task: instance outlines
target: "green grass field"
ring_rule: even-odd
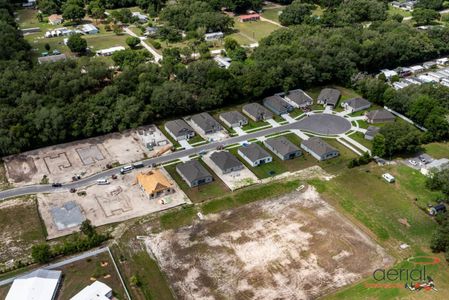
[[[449,158],[449,142],[442,142],[438,143],[432,143],[425,145],[424,146],[425,152],[431,156],[436,159],[447,158]]]
[[[398,14],[404,17],[409,17],[411,16],[411,12],[407,11],[397,8],[393,7],[390,3],[388,6],[388,13],[389,15],[393,15]]]
[[[263,38],[267,36],[272,32],[280,28],[280,27],[271,23],[263,21],[249,22],[244,23],[239,21],[236,17],[234,27],[237,32],[245,38],[249,40],[253,43],[260,41]]]
[[[363,145],[369,149],[372,149],[372,141],[367,140],[364,138],[364,134],[360,132],[356,132],[356,133],[350,135],[349,137]]]
[[[284,7],[279,7],[275,8],[265,9],[264,10],[261,15],[263,17],[270,20],[277,22],[279,22],[279,17],[280,13],[284,10]]]

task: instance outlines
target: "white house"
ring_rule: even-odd
[[[382,72],[381,73],[386,77],[386,79],[390,80],[392,77],[397,76],[398,76],[398,73],[397,72],[393,70],[384,69],[380,71]]]
[[[35,271],[14,280],[12,285],[5,299],[6,300],[52,300],[56,298],[57,291],[60,283],[61,277],[61,271],[39,269]]]
[[[108,300],[112,299],[112,290],[110,287],[103,283],[99,281],[96,281],[90,285],[86,287],[73,297],[69,300]]]
[[[105,49],[100,50],[96,52],[98,56],[110,56],[115,52],[124,50],[126,49],[122,46],[116,46],[118,47],[113,47]]]
[[[84,34],[95,34],[99,33],[99,29],[95,26],[92,24],[85,24],[83,25],[82,25],[81,29]]]

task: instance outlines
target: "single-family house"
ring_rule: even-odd
[[[60,285],[62,275],[62,271],[53,270],[40,269],[14,279],[13,283],[6,296],[5,300],[16,300],[33,299],[52,300],[56,299],[57,292]]]
[[[253,167],[255,167],[272,161],[272,156],[258,144],[254,143],[247,146],[243,146],[238,149],[238,154],[249,164]]]
[[[437,65],[436,61],[430,61],[423,63],[422,67],[423,66],[426,69],[430,69],[436,66]]]
[[[147,36],[154,36],[158,33],[159,29],[158,27],[154,27],[148,26],[149,27],[145,27],[145,30],[144,35]]]
[[[285,114],[290,112],[293,110],[293,106],[291,105],[286,101],[279,95],[274,95],[264,99],[263,102],[264,106],[268,108],[276,114],[279,115]]]
[[[304,140],[301,144],[301,148],[305,151],[312,155],[315,158],[321,161],[333,158],[338,156],[339,155],[339,151],[330,145],[320,138],[318,137],[312,137],[307,140]]]
[[[99,56],[110,56],[114,53],[118,51],[122,51],[126,49],[122,46],[117,46],[115,47],[108,48],[106,49],[99,50],[95,53]]]
[[[367,109],[371,107],[371,102],[363,98],[352,98],[342,103],[341,105],[345,110],[346,111],[352,113]]]
[[[383,74],[387,80],[389,80],[394,77],[399,75],[398,74],[396,71],[387,69],[382,69],[384,70],[381,70],[380,74]]]
[[[339,90],[332,88],[326,88],[322,89],[317,99],[317,103],[322,105],[325,106],[331,106],[334,108],[336,107],[339,100],[341,96],[341,92]]]
[[[287,94],[283,95],[286,100],[290,101],[293,106],[301,108],[305,108],[311,106],[313,103],[313,99],[301,89],[296,89],[294,90],[290,90]]]
[[[218,64],[219,67],[227,69],[230,67],[232,60],[232,59],[228,57],[224,57],[219,55],[220,56],[216,56],[212,59]]]
[[[181,119],[177,119],[175,120],[169,121],[165,123],[164,127],[167,132],[177,141],[183,140],[187,140],[195,136],[195,133],[191,126],[188,123]]]
[[[82,25],[81,29],[84,34],[97,34],[99,33],[99,29],[95,26],[92,24],[85,24],[83,25]]]
[[[260,15],[256,13],[253,14],[244,15],[240,15],[239,17],[239,21],[242,22],[259,21],[260,19]]]
[[[416,74],[424,71],[425,70],[423,66],[419,65],[414,65],[416,66],[411,66],[410,68],[414,74]]]
[[[248,124],[248,119],[241,113],[237,111],[228,111],[230,112],[225,112],[220,114],[219,117],[221,121],[229,127],[233,128],[236,127],[240,127],[244,126]]]
[[[379,123],[393,122],[395,120],[395,116],[390,112],[384,109],[378,109],[380,110],[376,110],[370,111],[365,114],[367,122],[372,124]]]
[[[209,183],[213,181],[213,177],[206,169],[198,160],[192,160],[187,162],[176,165],[176,171],[190,187],[195,187],[200,185]]]
[[[379,133],[380,129],[380,127],[373,126],[369,126],[366,131],[364,135],[364,138],[367,140],[373,140],[375,136]]]
[[[144,23],[148,22],[149,17],[139,12],[133,12],[132,15],[132,17],[136,18],[139,23]]]
[[[224,33],[222,32],[214,32],[210,33],[206,33],[204,36],[204,39],[206,42],[218,40],[223,38],[224,37]]]
[[[251,103],[244,105],[242,108],[243,113],[245,114],[251,119],[256,122],[265,120],[270,119],[273,117],[273,113],[269,110],[263,106],[258,103]]]
[[[264,145],[272,152],[277,155],[280,159],[285,160],[293,159],[297,157],[301,156],[302,153],[299,147],[297,146],[285,137],[284,136],[280,136],[280,137],[271,138],[264,141]]]
[[[113,297],[113,292],[111,288],[107,285],[99,281],[95,281],[90,285],[89,285],[83,289],[69,300],[103,300],[112,299]]]
[[[244,167],[241,161],[229,152],[227,151],[219,151],[211,154],[210,157],[211,162],[223,173],[221,174],[227,174],[236,171],[242,170]]]
[[[52,55],[48,56],[38,57],[38,63],[40,64],[47,63],[51,63],[66,60],[67,58],[65,54],[59,54],[57,55]]]
[[[54,25],[58,25],[62,23],[64,19],[63,19],[62,15],[54,14],[53,14],[49,16],[48,19],[49,24]]]
[[[219,131],[223,129],[222,128],[221,125],[209,114],[204,112],[191,116],[191,120],[199,129],[204,134],[211,134]]]
[[[138,184],[145,194],[150,200],[155,199],[161,196],[170,194],[174,193],[173,183],[158,169],[153,169],[155,170],[151,170],[144,172],[142,172],[137,175],[137,182]]]

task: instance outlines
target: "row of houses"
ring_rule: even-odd
[[[263,142],[264,146],[268,149],[275,155],[283,160],[288,160],[293,159],[302,155],[302,150],[310,154],[319,161],[330,159],[339,155],[339,151],[318,137],[314,137],[302,142],[300,147],[299,147],[283,136],[268,139]],[[189,187],[194,187],[214,181],[212,174],[197,160],[192,160],[187,162],[178,164],[176,170],[183,180],[187,183]],[[245,146],[241,146],[236,152],[249,166],[256,167],[269,163],[273,161],[273,156],[260,145],[256,143],[253,143]],[[238,171],[244,168],[243,163],[236,157],[228,151],[216,151],[210,155],[210,162],[223,174]]]

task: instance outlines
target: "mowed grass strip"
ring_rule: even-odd
[[[425,152],[434,158],[434,159],[449,158],[449,142],[442,142],[438,143],[431,143],[424,146]]]

